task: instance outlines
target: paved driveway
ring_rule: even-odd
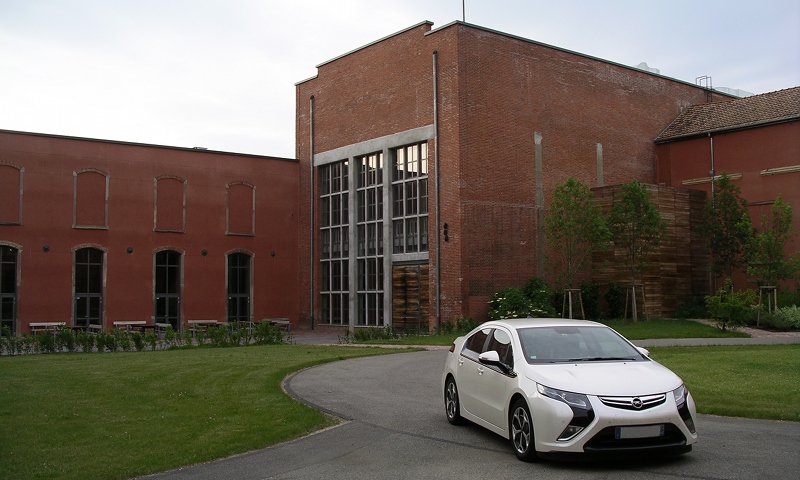
[[[301,371],[286,381],[287,390],[308,404],[349,420],[346,424],[292,442],[230,458],[165,473],[154,477],[166,479],[305,479],[309,478],[332,479],[472,479],[489,478],[606,479],[664,479],[685,478],[708,479],[800,478],[800,424],[700,416],[698,423],[700,438],[692,453],[670,460],[594,464],[546,462],[527,464],[517,460],[507,440],[473,425],[453,427],[445,420],[439,382],[446,352],[440,350],[348,360]]]

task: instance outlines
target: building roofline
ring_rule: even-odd
[[[319,64],[314,67],[318,69],[323,66],[362,50],[396,36],[417,28],[423,25],[428,25],[432,26],[433,22],[426,20],[406,28],[388,35],[364,45],[356,48]],[[297,86],[308,81],[315,79],[318,75],[313,76],[295,83],[294,85]]]
[[[0,133],[23,135],[70,140],[74,140],[134,146],[175,150],[199,153],[205,153],[229,155],[247,157],[277,160],[295,162],[300,162],[297,159],[264,155],[212,150],[201,147],[183,147],[144,143],[93,138],[63,135],[0,129]]]
[[[596,61],[609,64],[630,70],[651,75],[698,88],[706,90],[705,88],[693,83],[664,75],[637,68],[638,67],[623,64],[613,61],[556,46],[538,41],[473,24],[466,22],[456,20],[425,33],[426,36],[433,34],[455,25],[461,25],[514,39],[528,43],[587,58]],[[740,97],[727,93],[712,89],[714,93],[736,99]]]
[[[657,137],[653,142],[657,144],[663,144],[678,141],[718,134],[745,130],[786,123],[791,123],[800,120],[800,115],[793,116],[776,119],[771,119],[759,122],[729,126],[708,130],[690,133],[661,139]],[[675,118],[659,135],[668,129],[680,116]]]

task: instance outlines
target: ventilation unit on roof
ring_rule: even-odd
[[[636,68],[656,74],[660,74],[660,70],[656,68],[649,67],[646,62],[642,62],[636,66]]]

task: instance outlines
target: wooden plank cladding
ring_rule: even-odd
[[[429,265],[423,265],[396,265],[392,267],[392,324],[395,329],[399,329],[409,332],[418,332],[429,333]]]
[[[706,195],[703,191],[655,185],[646,185],[651,197],[663,219],[667,221],[667,229],[658,248],[649,256],[650,264],[636,281],[645,285],[646,314],[654,316],[670,316],[678,305],[694,297],[709,294],[707,241],[698,233]],[[597,252],[593,255],[594,279],[600,283],[602,293],[607,292],[609,282],[615,281],[627,286],[631,283],[630,273],[624,266],[623,258],[626,253],[621,249],[617,249],[612,246],[605,252]],[[614,196],[622,194],[622,185],[593,188],[595,200],[606,215],[613,204]]]

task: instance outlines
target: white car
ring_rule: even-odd
[[[526,461],[575,453],[606,456],[617,454],[682,454],[690,451],[697,438],[695,425],[696,411],[693,399],[680,378],[670,370],[649,358],[649,352],[634,345],[615,331],[600,323],[577,320],[527,318],[487,322],[454,342],[447,357],[442,380],[446,417],[451,424],[460,424],[466,419],[511,440],[517,457]]]

